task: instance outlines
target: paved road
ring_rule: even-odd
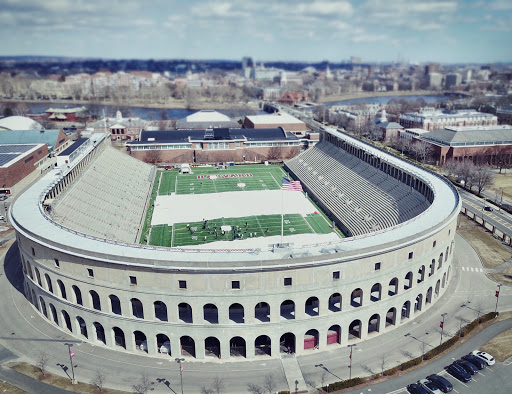
[[[12,247],[5,256],[5,274],[0,276],[0,297],[7,302],[0,303],[0,344],[12,353],[8,358],[34,363],[40,351],[44,349],[50,356],[49,372],[67,375],[61,366],[69,367],[69,360],[65,343],[75,343],[76,377],[81,381],[90,382],[96,370],[107,371],[106,386],[127,390],[136,383],[141,371],[146,371],[153,382],[154,393],[180,393],[178,365],[168,358],[129,354],[82,342],[62,331],[39,316],[20,291],[22,287],[22,277],[16,248]],[[448,289],[438,302],[412,322],[403,325],[388,333],[358,344],[353,355],[353,376],[367,375],[369,370],[380,371],[380,355],[387,354],[386,369],[421,353],[422,341],[428,347],[438,345],[440,340],[439,323],[441,313],[448,313],[445,320],[445,340],[460,328],[461,322],[458,317],[472,321],[477,315],[476,310],[493,311],[495,301],[494,292],[496,285],[487,278],[476,253],[462,238],[457,237],[453,267],[453,278]],[[189,362],[185,364],[183,378],[185,393],[201,393],[201,386],[209,384],[215,376],[223,377],[226,383],[226,393],[245,393],[248,383],[263,385],[264,374],[274,373],[278,391],[288,389],[280,360],[260,360],[240,363]],[[348,348],[301,356],[297,359],[305,379],[319,385],[323,382],[328,383],[348,378]],[[500,296],[500,305],[512,305],[512,289],[503,287]]]
[[[405,388],[408,384],[415,382],[432,374],[440,374],[452,382],[457,390],[457,386],[464,387],[446,372],[444,368],[456,360],[478,348],[498,334],[508,329],[512,328],[512,319],[508,319],[496,323],[490,326],[485,330],[477,334],[451,352],[441,358],[430,363],[424,367],[419,369],[395,378],[391,380],[361,389],[351,391],[351,393],[359,393],[371,391],[378,393],[392,393],[408,392]],[[512,384],[508,378],[509,375],[512,371],[512,366],[508,363],[498,363],[481,371],[479,375],[474,375],[474,381],[467,384],[468,387],[462,389],[466,393],[479,393],[490,392],[500,393],[511,392],[512,388]],[[500,389],[496,391],[489,390],[488,387],[483,388],[483,383],[480,379],[484,380],[485,377],[492,378],[500,381]]]

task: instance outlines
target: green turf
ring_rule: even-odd
[[[281,235],[281,215],[266,215],[236,218],[221,218],[209,221],[210,231],[202,229],[202,222],[174,224],[175,226],[162,225],[152,226],[148,241],[148,236],[156,195],[168,195],[172,193],[185,194],[202,194],[232,191],[255,190],[280,190],[282,176],[287,176],[281,166],[248,165],[229,167],[225,170],[219,170],[213,167],[198,167],[192,168],[193,174],[179,174],[178,170],[159,171],[156,176],[150,203],[144,224],[140,242],[156,246],[175,246],[195,245],[224,240],[229,241],[233,240],[233,233],[221,235],[220,226],[229,225],[235,228],[239,226],[242,230],[245,240],[252,233],[254,237],[263,237]],[[284,235],[313,233],[320,234],[327,234],[333,231],[330,222],[322,211],[318,207],[318,214],[309,214],[304,217],[300,214],[285,215]],[[251,177],[232,177],[224,178],[220,176],[232,174],[252,174]],[[206,178],[198,179],[198,175],[217,175],[218,179],[210,179]],[[191,235],[189,228],[194,227],[198,230]],[[246,187],[240,188],[237,183],[244,183]],[[217,224],[217,239],[213,231]],[[248,228],[246,233],[245,226],[248,222]],[[335,231],[342,237],[341,232]]]
[[[208,221],[206,228],[202,229],[203,222],[179,223],[172,227],[165,225],[154,226],[152,229],[150,243],[151,245],[170,246],[178,247],[188,245],[195,245],[224,240],[231,241],[235,238],[239,240],[242,233],[244,239],[254,237],[264,237],[280,235],[282,222],[281,215],[263,215],[257,216],[234,218],[221,218]],[[299,214],[284,215],[284,235],[312,233],[317,233],[303,216]],[[232,230],[223,236],[220,227],[224,225],[228,225],[235,229],[235,234]],[[313,220],[314,225],[322,234],[326,233],[324,227]],[[317,222],[325,221],[321,216]],[[217,238],[215,235],[215,225],[217,230]],[[238,225],[240,232],[236,231]],[[192,234],[191,229],[195,229]]]
[[[162,172],[159,190],[159,195],[167,195],[176,191],[177,194],[200,194],[232,191],[255,190],[275,190],[280,189],[283,175],[285,175],[281,166],[276,166],[248,165],[246,166],[239,166],[229,167],[225,170],[220,170],[210,167],[200,167],[192,168],[193,174],[181,174],[176,170],[166,171]],[[252,177],[234,177],[224,178],[223,176],[233,174],[252,174]],[[218,179],[197,179],[201,176],[216,175]],[[239,183],[245,184],[245,187],[239,187]]]

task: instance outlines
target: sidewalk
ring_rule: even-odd
[[[1,379],[17,387],[30,393],[39,394],[64,394],[71,393],[70,391],[64,390],[41,382],[37,380],[22,374],[18,372],[7,367],[1,366],[0,369],[0,379]]]

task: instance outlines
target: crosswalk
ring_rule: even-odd
[[[482,273],[484,272],[483,268],[464,267],[461,267],[462,271],[473,272],[478,272]]]

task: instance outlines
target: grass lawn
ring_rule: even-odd
[[[263,215],[257,216],[231,218],[221,218],[209,220],[203,230],[203,222],[183,223],[176,224],[174,227],[165,225],[154,226],[151,232],[150,244],[157,246],[171,246],[176,247],[188,245],[195,245],[224,240],[229,241],[236,239],[244,239],[258,237],[276,236],[281,234],[281,226],[282,220],[281,215]],[[325,234],[333,231],[321,215],[317,214],[310,214],[305,218],[299,214],[288,214],[284,216],[284,235],[312,233]],[[231,226],[232,230],[223,234],[220,226]]]
[[[481,258],[483,265],[487,268],[494,268],[500,265],[512,257],[512,253],[496,239],[486,230],[481,226],[472,221],[463,215],[459,215],[459,228],[457,229],[458,233],[466,239],[473,247]]]
[[[512,328],[499,334],[484,345],[479,350],[484,351],[490,353],[497,361],[502,362],[512,356]]]

